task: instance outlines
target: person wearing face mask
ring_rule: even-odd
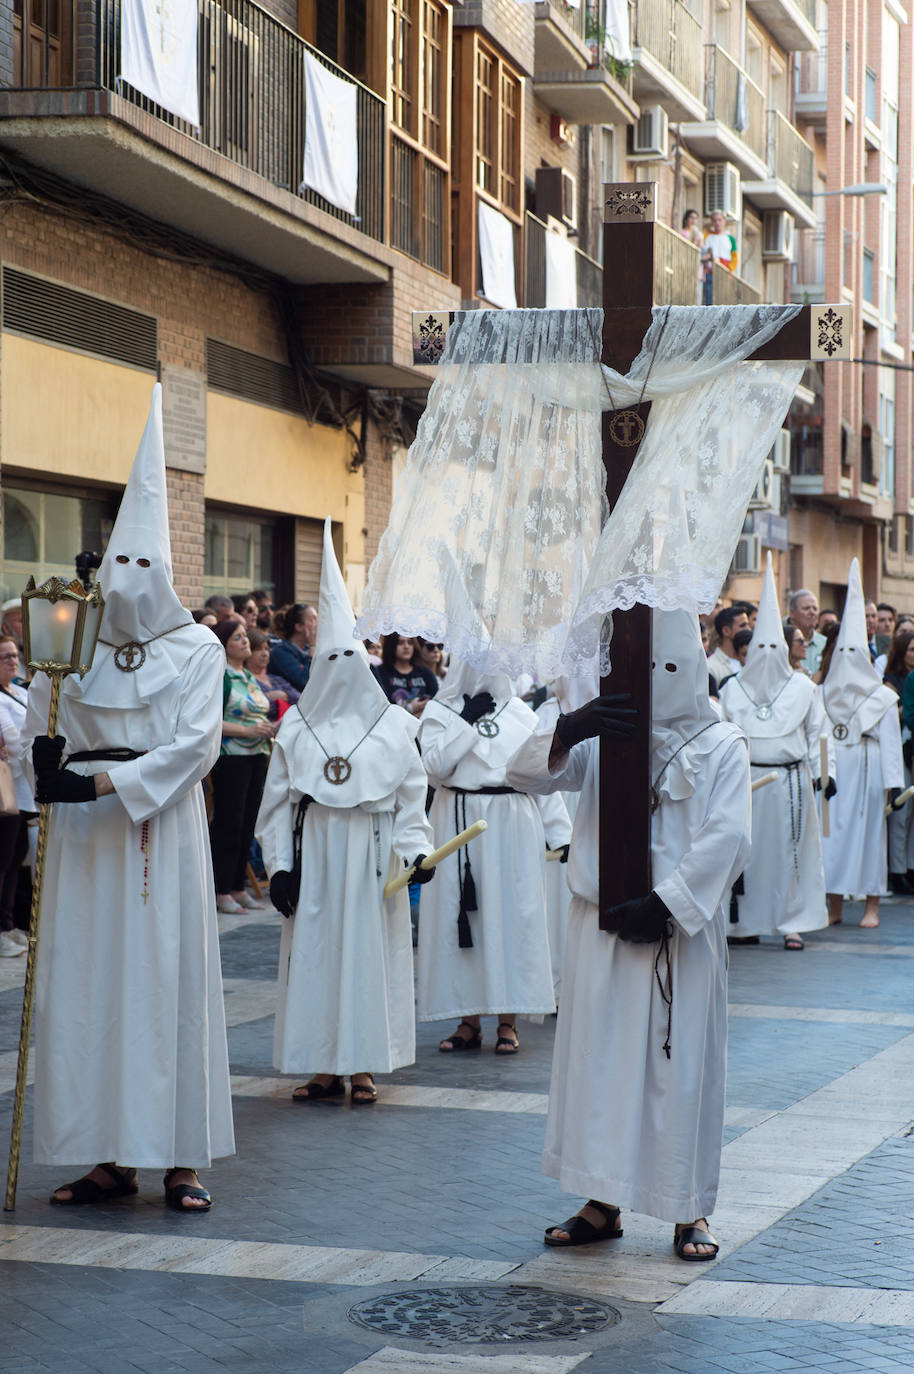
[[[564,804],[544,810],[539,799],[510,784],[505,775],[507,763],[524,738],[537,728],[537,715],[516,695],[507,674],[479,672],[466,663],[453,661],[441,691],[425,708],[419,739],[429,780],[436,790],[430,813],[436,847],[481,818],[489,830],[475,845],[444,860],[436,887],[423,900],[418,952],[417,1011],[419,1021],[459,1019],[460,1025],[438,1045],[442,1054],[481,1049],[480,1015],[498,1016],[495,1054],[508,1057],[519,1052],[515,1015],[540,1016],[554,1012],[555,1004],[546,909],[545,873],[547,848],[562,849],[570,842],[571,826]]]
[[[785,950],[803,950],[802,933],[828,925],[820,832],[815,810],[813,787],[825,786],[827,799],[834,795],[834,749],[830,746],[830,776],[820,779],[820,742],[824,729],[824,716],[818,692],[811,680],[791,668],[780,618],[776,588],[769,554],[756,629],[748,649],[745,666],[720,695],[721,716],[739,726],[749,740],[753,780],[775,771],[777,778],[754,793],[752,807],[752,851],[731,904],[728,936],[741,940],[751,936],[776,935],[783,939]]]
[[[436,871],[417,867],[433,847],[424,807],[428,782],[415,743],[417,721],[389,703],[373,675],[363,645],[353,639],[355,619],[334,551],[329,518],[325,524],[317,638],[308,683],[298,702],[284,715],[276,739],[256,828],[275,906],[285,915],[280,950],[278,1003],[275,1022],[274,1065],[284,1073],[312,1073],[311,1079],[293,1092],[294,1101],[309,1104],[337,1101],[345,1095],[344,1077],[349,1075],[351,1105],[370,1105],[378,1099],[374,1076],[412,1063],[415,1056],[412,937],[407,889],[385,900],[384,884],[407,864],[416,866],[416,881],[429,882]]]
[[[821,691],[826,715],[826,729],[835,741],[837,795],[830,809],[830,836],[822,838],[830,924],[841,924],[844,894],[866,893],[863,929],[879,926],[879,896],[887,892],[887,840],[885,803],[893,803],[905,782],[897,697],[890,686],[883,685],[871,662],[863,592],[857,559],[851,561],[847,599],[835,647]]]
[[[57,1205],[93,1204],[138,1192],[136,1167],[164,1169],[165,1203],[185,1214],[209,1209],[211,1199],[196,1175],[215,1158],[235,1152],[213,881],[201,783],[219,752],[224,654],[212,630],[195,623],[174,592],[168,526],[161,387],[155,386],[150,414],[98,575],[105,602],[94,663],[85,677],[68,676],[62,685],[58,737],[46,738],[50,679],[39,672],[30,690],[24,740],[39,802],[52,803],[37,973],[34,1162],[51,1166],[103,1160],[84,1177],[56,1189],[50,1200]]]
[[[726,901],[749,853],[751,825],[749,764],[746,740],[735,726],[720,720],[708,696],[707,667],[695,616],[653,611],[652,758],[653,814],[651,844],[653,890],[601,912],[599,885],[599,752],[632,729],[630,705],[613,695],[596,698],[525,740],[508,766],[508,782],[531,791],[580,790],[568,865],[572,892],[542,1168],[567,1192],[590,1197],[575,1217],[546,1230],[545,1244],[564,1247],[614,1239],[622,1234],[620,1206],[675,1223],[674,1247],[681,1260],[712,1260],[719,1249],[707,1226],[718,1189],[724,1108],[727,1007]]]

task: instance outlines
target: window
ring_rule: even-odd
[[[413,0],[392,0],[391,11],[391,118],[398,127],[410,133],[414,132],[415,59],[413,49],[414,33],[413,10]]]
[[[272,596],[274,589],[274,530],[271,522],[214,511],[207,511],[205,517],[204,598],[217,593],[231,594],[245,594],[254,587],[263,588]]]
[[[603,126],[600,130],[600,155],[601,185],[616,182],[615,153],[615,130],[613,126]]]
[[[863,297],[866,302],[873,303],[875,298],[874,283],[874,266],[875,256],[872,250],[864,249],[863,254]]]
[[[390,171],[391,241],[394,247],[441,272],[448,270],[450,239],[449,191],[448,182],[450,146],[449,112],[447,89],[449,81],[450,11],[438,0],[391,0],[390,101]]]
[[[428,150],[441,156],[445,152],[443,121],[446,20],[439,6],[424,0],[423,11],[423,141]]]
[[[58,492],[28,489],[5,485],[3,495],[3,542],[0,583],[4,600],[21,592],[29,576],[33,575],[39,584],[54,574],[70,581],[75,575],[75,556],[82,550],[104,553],[117,509],[118,498],[77,496]]]
[[[883,494],[893,499],[895,484],[895,376],[893,370],[886,368],[880,370],[879,427],[883,445],[883,459],[879,476],[879,490]]]

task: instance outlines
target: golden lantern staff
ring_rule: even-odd
[[[67,583],[54,576],[38,588],[31,576],[22,598],[24,655],[30,670],[46,672],[51,680],[47,736],[53,739],[57,733],[62,679],[75,672],[84,677],[92,665],[104,603],[98,582],[87,593],[78,580]],[[43,802],[40,808],[29,926],[29,934],[4,1211],[14,1211],[18,1178],[39,941],[41,906],[51,805]]]

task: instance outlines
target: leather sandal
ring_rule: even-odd
[[[102,1163],[97,1166],[111,1177],[114,1187],[105,1187],[87,1176],[59,1187],[50,1197],[50,1203],[54,1205],[69,1206],[96,1204],[124,1196],[132,1196],[138,1193],[137,1173],[135,1169],[119,1170],[114,1163]],[[56,1191],[69,1190],[72,1196],[68,1199],[56,1197]]]
[[[471,1037],[462,1037],[456,1032],[439,1043],[439,1052],[448,1053],[480,1049],[482,1044],[482,1034],[481,1027],[474,1025],[463,1019],[459,1024],[458,1029],[462,1026],[467,1026],[472,1032]]]
[[[499,1033],[503,1027],[512,1030],[512,1038],[506,1037],[499,1035],[496,1041],[495,1050],[496,1055],[502,1056],[506,1056],[518,1053],[519,1049],[519,1043],[516,1032],[516,1027],[510,1023],[499,1023],[498,1028]]]
[[[602,1203],[591,1198],[586,1205],[599,1211],[605,1219],[605,1225],[599,1228],[579,1214],[558,1225],[547,1228],[544,1234],[544,1242],[547,1246],[566,1247],[589,1244],[622,1238],[623,1228],[615,1226],[620,1217],[620,1208]],[[566,1232],[569,1239],[559,1238],[554,1234],[558,1231]]]
[[[350,1080],[350,1104],[354,1106],[373,1105],[378,1099],[378,1092],[372,1074],[364,1075],[369,1079],[369,1083],[356,1083]]]
[[[175,1173],[180,1171],[180,1167],[176,1166],[166,1172],[163,1180],[165,1205],[183,1214],[206,1213],[212,1207],[212,1200],[208,1191],[201,1187],[182,1183],[169,1186],[169,1181]],[[204,1205],[192,1207],[184,1207],[183,1202],[184,1198],[201,1199]]]
[[[343,1078],[339,1076],[334,1076],[329,1084],[323,1084],[314,1080],[295,1089],[292,1094],[292,1100],[299,1103],[312,1103],[345,1098],[345,1084]]]
[[[784,949],[790,951],[802,951],[805,947],[804,942],[798,934],[791,933],[784,937]]]
[[[674,1233],[674,1247],[677,1257],[684,1261],[695,1262],[708,1262],[716,1259],[719,1249],[719,1244],[709,1231],[700,1226],[677,1224]],[[686,1244],[713,1246],[713,1253],[684,1253],[683,1248]]]

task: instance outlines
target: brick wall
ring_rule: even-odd
[[[204,534],[204,479],[202,475],[167,469],[167,489],[175,588],[179,597],[190,607],[201,605],[203,600]]]
[[[366,455],[365,471],[365,563],[366,571],[377,551],[378,544],[388,521],[392,497],[392,467],[390,459],[385,457],[375,424],[369,420],[364,435]]]
[[[479,28],[518,66],[523,74],[530,75],[534,69],[534,6],[530,4],[518,4],[516,0],[467,0],[462,6],[454,10],[454,29],[462,27]]]

